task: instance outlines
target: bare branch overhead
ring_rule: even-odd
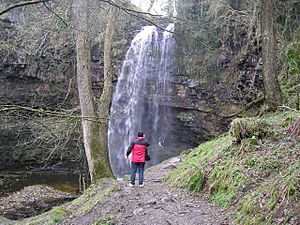
[[[38,4],[48,2],[53,0],[30,0],[28,1],[27,1],[13,5],[7,8],[0,12],[0,16],[16,8],[25,6],[30,5]]]

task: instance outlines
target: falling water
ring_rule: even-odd
[[[168,120],[169,111],[168,107],[163,107],[162,103],[170,91],[170,87],[171,75],[174,63],[175,43],[171,33],[166,31],[174,31],[174,24],[170,24],[163,33],[153,26],[145,26],[134,38],[124,60],[111,107],[111,118],[109,126],[109,147],[111,163],[114,173],[118,176],[122,176],[126,171],[125,153],[131,141],[136,135],[138,131],[144,132],[151,146],[149,150],[151,157],[151,165],[160,162],[157,152],[163,149],[164,140],[171,126]]]

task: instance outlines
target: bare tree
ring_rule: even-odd
[[[102,94],[100,98],[99,109],[99,118],[105,118],[100,125],[100,137],[102,148],[108,152],[108,121],[111,101],[113,92],[112,87],[112,47],[114,28],[114,23],[116,18],[119,11],[118,7],[111,6],[109,9],[109,14],[107,20],[107,24],[105,33],[104,46],[104,84]]]
[[[88,118],[96,118],[96,114],[93,103],[93,98],[91,78],[90,51],[90,46],[88,30],[89,29],[88,22],[88,14],[89,0],[74,0],[74,12],[77,29],[75,31],[77,59],[77,84],[78,88],[81,112],[82,116],[83,116],[82,123],[85,151],[87,160],[92,183],[93,182],[100,178],[113,176],[109,163],[108,156],[108,152],[103,148],[99,138],[100,129],[99,125],[99,121],[92,120]]]
[[[261,21],[262,43],[262,51],[263,73],[263,79],[265,90],[265,94],[267,103],[271,110],[276,110],[280,103],[281,102],[280,89],[277,77],[275,71],[275,54],[276,56],[275,47],[275,36],[273,24],[273,0],[261,0]]]

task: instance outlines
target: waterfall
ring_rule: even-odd
[[[150,144],[149,150],[151,157],[151,164],[156,164],[160,162],[159,153],[163,148],[163,144],[171,125],[168,120],[169,108],[163,107],[161,103],[165,101],[170,91],[171,74],[173,69],[175,49],[175,42],[171,33],[166,31],[162,32],[153,26],[145,26],[134,38],[124,60],[121,71],[113,98],[111,108],[111,119],[109,125],[109,149],[112,168],[115,175],[119,176],[123,176],[127,169],[124,157],[127,149],[132,139],[136,136],[138,131],[144,132]],[[174,31],[174,24],[170,24],[165,30]]]

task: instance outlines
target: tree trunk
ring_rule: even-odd
[[[110,109],[110,105],[112,98],[113,92],[112,87],[112,47],[114,28],[114,23],[116,18],[119,11],[117,7],[110,7],[109,12],[106,29],[105,35],[104,46],[104,84],[102,94],[100,98],[99,109],[99,116],[103,119],[100,125],[100,137],[102,149],[108,152],[108,126]],[[109,158],[106,159],[109,160]],[[108,158],[108,153],[107,156]]]
[[[261,0],[261,21],[262,43],[262,51],[263,73],[263,79],[267,103],[271,110],[276,110],[280,103],[281,103],[280,88],[277,77],[275,71],[275,57],[276,53],[275,48],[275,37],[273,25],[273,0]]]
[[[77,81],[82,119],[82,123],[84,143],[91,181],[94,182],[100,178],[107,177],[111,177],[112,173],[109,164],[107,153],[101,146],[99,138],[99,122],[97,119],[93,104],[93,98],[91,78],[90,53],[90,47],[88,29],[89,29],[88,22],[88,12],[89,0],[74,0],[74,10],[75,20],[77,24],[75,33],[76,41],[77,67]]]

